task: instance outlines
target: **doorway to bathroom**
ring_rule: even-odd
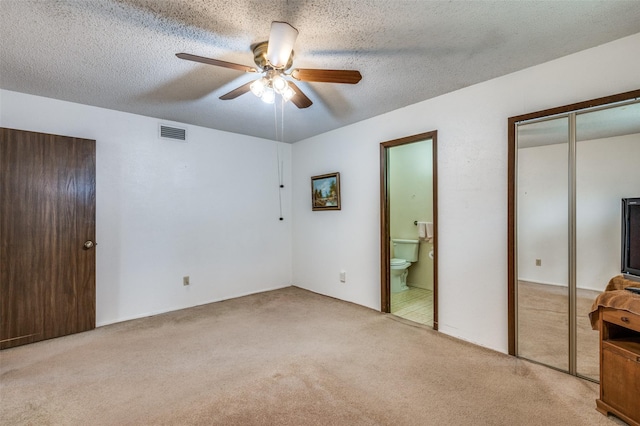
[[[381,182],[381,311],[438,329],[437,242],[437,131],[434,131],[380,143]]]

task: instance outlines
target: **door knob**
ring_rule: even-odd
[[[87,240],[84,244],[83,246],[85,250],[87,250],[93,248],[95,244],[93,241],[89,240]]]

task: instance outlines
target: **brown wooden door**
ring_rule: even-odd
[[[95,328],[95,248],[85,248],[84,243],[95,239],[95,141],[9,129],[0,128],[0,335],[0,349],[79,332]]]

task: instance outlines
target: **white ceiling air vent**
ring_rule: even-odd
[[[168,139],[175,140],[186,141],[186,129],[182,128],[173,127],[160,124],[159,129],[159,137],[163,139]]]

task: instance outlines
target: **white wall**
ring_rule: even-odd
[[[620,274],[621,253],[621,198],[634,197],[640,194],[640,133],[608,138],[578,142],[576,162],[577,178],[576,220],[577,288],[603,291],[611,277]],[[567,144],[551,145],[520,149],[518,156],[518,267],[519,279],[527,281],[556,285],[568,285],[568,183]],[[542,266],[535,266],[535,259],[542,259]]]
[[[96,140],[97,219],[97,254],[96,312],[98,325],[105,324],[291,285],[291,145],[193,126],[162,122],[187,128],[188,142],[162,140],[158,136],[158,119],[12,92],[0,90],[0,126]],[[279,221],[277,150],[284,162],[283,221]],[[191,286],[183,287],[181,278],[190,275]]]
[[[439,327],[442,332],[504,352],[507,348],[507,117],[636,89],[640,87],[640,33],[623,39],[429,100],[293,144],[293,281],[295,285],[380,310],[379,163],[379,142],[438,129],[439,305]],[[342,211],[312,212],[310,207],[309,176],[334,171],[341,172]],[[339,283],[339,271],[343,267],[347,272],[347,283]]]

